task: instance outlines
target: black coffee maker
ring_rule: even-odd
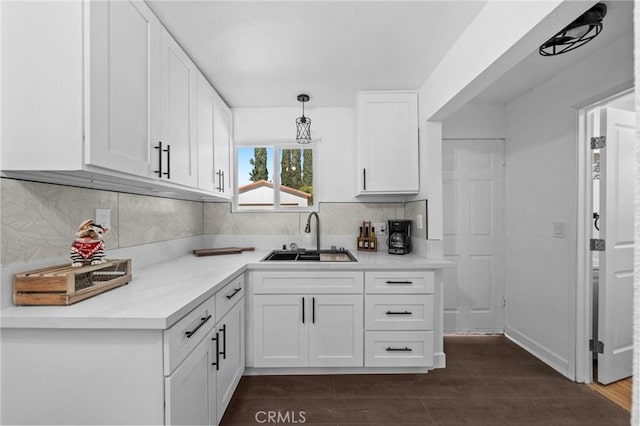
[[[388,221],[388,240],[387,242],[389,254],[398,254],[403,255],[409,253],[411,250],[411,220],[406,220],[397,219]]]

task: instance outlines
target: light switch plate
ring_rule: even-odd
[[[554,223],[553,224],[553,234],[554,238],[565,238],[566,236],[566,228],[567,224],[563,222],[556,222]]]
[[[416,221],[417,223],[417,228],[418,230],[422,230],[423,228],[423,215],[418,213]]]
[[[98,224],[105,228],[110,229],[111,227],[111,222],[110,209],[104,209],[96,208],[95,211],[94,223]]]

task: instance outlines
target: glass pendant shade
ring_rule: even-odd
[[[305,94],[302,94],[297,97],[298,101],[302,102],[303,109],[302,116],[296,119],[296,142],[300,144],[307,144],[311,142],[311,119],[304,116],[304,103],[309,100],[309,96]]]

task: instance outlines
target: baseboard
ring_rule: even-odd
[[[446,368],[446,354],[443,352],[437,352],[439,353],[434,353],[433,364],[434,362],[434,369],[437,368]]]
[[[263,368],[245,367],[244,376],[277,375],[312,375],[357,374],[424,374],[429,372],[430,368],[420,367],[397,367],[391,368],[369,367],[324,367],[276,368]]]
[[[525,336],[523,334],[512,328],[507,326],[505,329],[505,336],[510,340],[530,353],[569,379],[574,380],[573,374],[570,374],[568,366],[568,361],[564,359]]]

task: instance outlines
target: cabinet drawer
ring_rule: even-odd
[[[216,323],[240,300],[244,297],[245,291],[245,284],[244,275],[240,275],[226,285],[219,291],[215,294],[216,302],[215,314],[216,319]]]
[[[433,366],[433,331],[407,331],[401,332],[367,331],[365,334],[365,367],[428,367]]]
[[[214,329],[215,323],[215,297],[211,297],[193,310],[170,328],[164,331],[164,374],[169,375],[185,358],[210,331]]]
[[[255,294],[326,294],[363,293],[364,282],[363,272],[359,271],[282,271],[275,272],[267,271],[255,271],[252,280],[253,289]]]
[[[365,328],[368,330],[429,330],[433,329],[433,295],[365,295]]]
[[[388,271],[390,272],[379,271],[375,272],[365,272],[365,276],[366,290],[367,294],[386,294],[390,293],[397,294],[428,294],[434,292],[434,271]]]

